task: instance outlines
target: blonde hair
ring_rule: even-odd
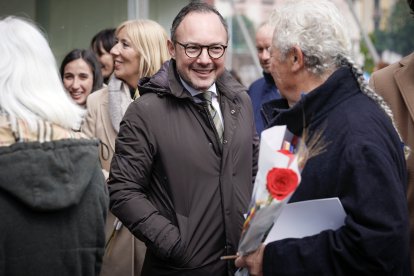
[[[39,30],[35,24],[26,19],[10,16],[0,20],[0,52],[2,56],[0,59],[0,111],[4,112],[12,118],[24,120],[32,131],[37,131],[39,120],[51,122],[66,128],[78,129],[85,111],[70,99],[63,87],[60,77],[55,58],[43,33]]]
[[[170,58],[167,46],[168,37],[163,27],[153,20],[142,19],[138,20],[131,20],[124,22],[116,28],[115,34],[118,35],[123,28],[132,43],[132,47],[137,51],[139,58],[139,66],[140,78],[152,76],[154,74],[161,68],[162,64]]]

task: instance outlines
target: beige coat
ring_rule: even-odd
[[[414,52],[398,62],[373,73],[370,79],[370,86],[379,94],[383,97],[393,111],[395,122],[404,142],[410,147],[412,151],[407,161],[408,173],[408,189],[407,194],[410,217],[410,239],[411,257],[412,269],[414,272]]]
[[[110,163],[114,153],[115,147],[115,141],[117,133],[113,124],[119,124],[126,109],[132,101],[127,86],[115,78],[111,77],[110,84],[102,89],[91,94],[87,100],[87,114],[81,130],[90,137],[97,137],[100,141],[100,158],[103,170],[107,178],[110,167]],[[107,243],[101,274],[101,276],[139,276],[141,271],[145,255],[146,248],[144,243],[134,237],[125,226],[115,230],[121,225],[118,219],[109,211],[105,230]],[[110,99],[110,93],[115,96]],[[112,108],[113,104],[117,107]]]
[[[96,137],[100,139],[100,158],[103,169],[107,172],[109,172],[111,159],[112,159],[115,148],[115,141],[117,133],[112,126],[109,112],[108,91],[108,87],[105,87],[93,93],[87,98],[87,114],[81,131],[90,137]]]

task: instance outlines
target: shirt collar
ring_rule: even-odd
[[[203,92],[197,90],[192,87],[180,77],[181,82],[184,87],[193,97]],[[217,91],[216,84],[214,83],[206,90],[213,93],[216,98],[217,95]]]

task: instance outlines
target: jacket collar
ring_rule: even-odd
[[[289,108],[285,99],[274,100],[263,105],[263,110],[269,126],[280,125],[287,125],[290,131],[296,135],[301,135],[303,128],[308,126],[311,122],[324,116],[331,109],[353,95],[360,92],[358,85],[350,69],[346,67],[343,67],[336,70],[323,84],[307,94],[303,94],[300,100],[293,106]]]
[[[263,75],[266,83],[271,85],[275,85],[276,87],[276,85],[273,78],[270,73],[267,73],[263,71]]]
[[[394,73],[394,77],[397,85],[410,113],[411,118],[414,120],[414,62],[414,52],[412,54],[404,58],[399,62],[401,67],[397,69]]]

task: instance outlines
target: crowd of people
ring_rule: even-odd
[[[351,44],[346,23],[334,4],[327,0],[289,0],[273,11],[270,17],[258,27],[256,34],[257,55],[264,75],[246,88],[232,71],[225,68],[229,38],[227,22],[214,7],[201,1],[192,1],[181,9],[174,19],[168,36],[160,23],[147,19],[128,20],[113,28],[104,29],[92,37],[89,49],[73,49],[63,59],[59,68],[44,33],[30,20],[14,16],[0,19],[0,211],[0,275],[99,275],[103,276],[206,275],[230,276],[245,270],[251,275],[411,275],[414,263],[414,159],[410,149],[414,146],[414,55],[410,55],[373,73],[368,85],[360,68],[351,58]],[[337,197],[347,213],[342,227],[300,238],[288,238],[261,245],[247,255],[238,253],[238,246],[252,194],[259,163],[259,144],[262,131],[276,125],[285,125],[289,131],[309,144],[317,138],[324,150],[309,159],[301,172],[301,183],[288,202]],[[406,1],[414,15],[414,0]]]

